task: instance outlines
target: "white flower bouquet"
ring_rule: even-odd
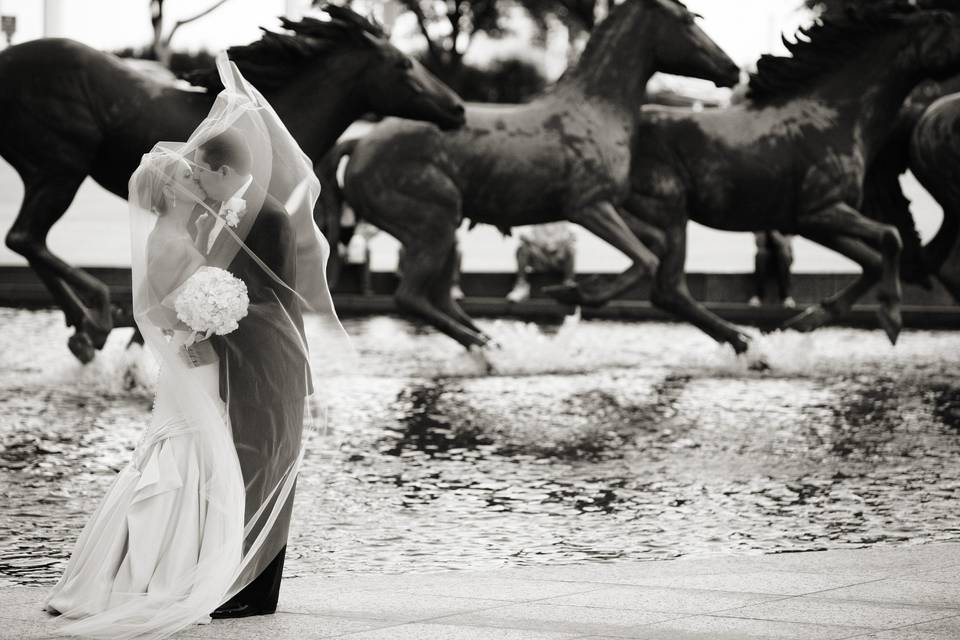
[[[227,271],[217,267],[203,266],[187,279],[176,298],[174,305],[177,317],[195,332],[189,341],[188,345],[197,340],[207,340],[212,334],[225,335],[238,329],[238,322],[248,314],[249,299],[245,283]]]

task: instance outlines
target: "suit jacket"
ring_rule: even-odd
[[[299,301],[293,293],[272,279],[244,250],[240,248],[227,270],[246,283],[250,303],[247,316],[238,322],[238,329],[224,336],[214,336],[211,341],[220,359],[220,394],[225,401],[229,395],[231,403],[263,406],[303,398],[312,391],[305,352],[306,344]],[[246,237],[246,246],[282,280],[292,289],[296,283],[296,238],[288,215],[279,202],[267,196]],[[211,250],[211,254],[217,251],[218,238]]]

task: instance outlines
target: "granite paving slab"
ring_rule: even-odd
[[[663,640],[960,640],[960,543],[937,544],[768,555],[732,555],[649,562],[632,561],[465,572],[316,576],[285,579],[278,614],[192,626],[176,637],[200,639],[228,638],[232,640],[339,638],[354,640],[581,640],[607,638]],[[47,588],[14,586],[12,577],[0,577],[0,640],[33,640],[50,636],[57,620],[40,608]]]

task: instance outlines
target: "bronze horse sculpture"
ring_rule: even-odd
[[[903,250],[901,254],[901,281],[932,290],[937,272],[928,263],[925,250],[910,209],[910,203],[905,196],[899,181],[900,175],[909,169],[911,143],[917,124],[930,105],[940,98],[960,90],[960,76],[953,76],[944,81],[926,81],[917,86],[902,106],[890,135],[867,168],[864,180],[862,210],[864,214],[878,221],[896,226],[903,242]]]
[[[945,81],[926,83],[913,93],[902,108],[893,134],[868,170],[864,186],[864,213],[876,219],[897,226],[903,238],[904,248],[901,264],[902,280],[930,289],[934,279],[939,280],[956,301],[960,303],[960,196],[954,184],[957,180],[957,154],[960,149],[960,76],[954,76]],[[943,209],[943,220],[937,234],[926,246],[922,245],[898,177],[909,169]]]
[[[747,351],[750,339],[735,326],[718,318],[690,296],[685,280],[686,224],[689,219],[717,229],[736,231],[778,230],[801,235],[855,260],[864,270],[857,282],[787,322],[786,326],[807,331],[823,325],[849,310],[853,303],[878,282],[879,322],[893,343],[901,330],[899,264],[901,239],[896,227],[872,220],[859,213],[865,169],[888,137],[905,98],[922,79],[952,73],[960,59],[960,26],[951,12],[912,9],[890,9],[836,22],[828,20],[802,31],[803,39],[787,44],[793,57],[763,56],[751,81],[746,101],[724,109],[696,113],[677,109],[644,107],[638,125],[637,144],[634,149],[627,223],[662,256],[650,298],[654,304],[696,325],[718,341],[731,344],[737,354]]]
[[[910,144],[909,167],[920,183],[937,201],[943,209],[943,221],[936,235],[923,249],[923,262],[928,272],[939,280],[956,301],[960,304],[960,180],[960,94],[953,93],[936,101],[925,111],[915,127]]]
[[[387,118],[358,142],[341,148],[351,156],[345,173],[343,194],[359,217],[398,238],[405,249],[400,270],[403,277],[394,297],[399,308],[424,320],[467,347],[486,345],[489,339],[449,295],[456,252],[456,231],[463,218],[496,226],[506,232],[514,226],[561,220],[574,221],[625,253],[634,264],[614,282],[590,294],[613,296],[656,268],[658,260],[627,228],[617,208],[627,193],[630,150],[637,105],[642,99],[647,81],[655,71],[695,76],[729,87],[739,80],[739,69],[695,23],[695,16],[676,0],[628,0],[618,5],[593,32],[576,68],[568,71],[553,87],[523,105],[467,105],[467,124],[461,130],[445,132],[414,122]],[[335,168],[338,156],[329,161]]]
[[[320,197],[317,203],[315,214],[316,221],[327,237],[337,238],[344,250],[349,243],[352,236],[352,229],[345,231],[341,229],[341,218],[343,211],[343,196],[337,176],[344,159],[349,159],[358,142],[358,138],[341,139],[314,167],[322,187]],[[720,107],[720,102],[695,98],[668,89],[660,91],[647,91],[645,97],[646,103],[674,106],[709,108]],[[342,260],[338,251],[332,251],[328,262],[327,281],[332,290],[336,285],[343,267]],[[467,102],[468,109],[471,103]]]
[[[215,72],[198,75],[195,82],[208,90],[189,91],[163,84],[129,69],[114,57],[67,39],[41,39],[10,47],[0,55],[0,155],[16,169],[25,184],[25,196],[18,215],[6,238],[7,246],[27,259],[65,314],[66,323],[77,330],[67,344],[77,358],[87,363],[104,344],[115,320],[106,285],[53,254],[45,243],[50,228],[63,215],[87,174],[117,196],[126,197],[128,180],[143,155],[159,140],[185,140],[209,110],[220,88]],[[288,33],[265,32],[259,41],[227,50],[247,79],[264,94],[307,154],[319,160],[351,122],[368,112],[426,120],[447,129],[462,126],[464,117],[461,99],[415,61],[391,46],[381,29],[348,9],[327,5],[328,20],[306,18],[297,22],[281,19]]]

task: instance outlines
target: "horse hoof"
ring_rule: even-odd
[[[739,333],[731,343],[738,357],[746,360],[748,370],[761,372],[770,370],[772,368],[768,361],[766,356],[756,345],[749,336]]]
[[[881,307],[877,313],[880,325],[886,334],[892,345],[896,345],[898,337],[902,328],[902,317],[899,307]]]
[[[577,285],[565,284],[546,286],[541,291],[546,295],[561,303],[576,306],[586,304],[582,291]]]
[[[81,330],[77,332],[85,334],[95,349],[102,349],[105,344],[111,330],[112,326],[105,326],[92,320],[88,317],[84,317],[81,322]]]
[[[87,334],[78,331],[68,339],[68,348],[81,363],[87,364],[93,360],[96,354],[96,350],[92,342]]]
[[[731,339],[729,341],[737,356],[743,356],[747,354],[750,349],[751,339],[747,336],[743,334],[737,334]]]
[[[467,348],[468,355],[480,365],[486,375],[492,375],[495,371],[495,366],[488,356],[492,348],[491,343],[480,345],[473,345]],[[499,344],[496,349],[500,349]]]
[[[821,305],[817,304],[808,308],[801,313],[786,321],[782,326],[785,329],[790,329],[802,332],[807,332],[812,331],[828,323],[833,318],[828,310]]]

